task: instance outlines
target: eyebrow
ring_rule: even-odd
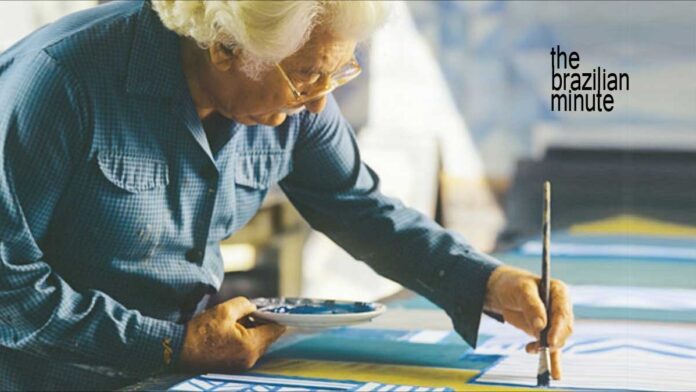
[[[343,61],[338,63],[337,67],[334,69],[326,72],[322,70],[316,66],[311,66],[300,68],[298,72],[305,74],[315,73],[324,74],[331,74],[335,72],[339,69],[344,65],[350,62],[355,56],[355,52],[351,52],[349,56]]]

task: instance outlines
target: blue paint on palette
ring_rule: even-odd
[[[348,304],[341,303],[322,302],[324,303],[293,305],[283,305],[272,308],[262,309],[265,311],[275,313],[300,314],[338,314],[361,313],[374,311],[375,307],[370,304],[357,302]]]
[[[358,301],[342,301],[322,299],[280,297],[278,298],[256,298],[251,301],[257,306],[259,311],[268,313],[283,314],[310,315],[356,314],[373,312],[383,305],[378,304]]]

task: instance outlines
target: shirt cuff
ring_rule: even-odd
[[[185,333],[185,325],[168,321],[160,320],[148,317],[143,317],[136,333],[131,356],[132,363],[130,367],[138,368],[142,370],[147,369],[154,373],[173,369],[179,358],[183,344]]]
[[[501,263],[498,259],[470,249],[467,260],[454,263],[450,267],[443,286],[446,298],[444,302],[448,304],[445,309],[453,322],[454,328],[471,347],[476,348],[478,333],[486,292],[487,283],[491,274]]]

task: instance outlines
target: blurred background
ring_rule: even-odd
[[[507,262],[537,271],[540,255],[541,186],[545,178],[553,182],[552,250],[555,276],[570,283],[578,317],[696,322],[696,27],[696,2],[449,2],[397,1],[389,23],[359,50],[358,57],[365,71],[357,80],[336,91],[335,96],[358,135],[365,161],[381,175],[384,193],[396,196],[464,236],[475,246]],[[274,190],[250,225],[221,244],[227,273],[220,300],[232,295],[265,296],[285,295],[370,300],[403,294],[399,285],[376,275],[370,268],[346,254],[323,235],[310,230],[279,191]],[[627,72],[630,76],[630,91],[616,93],[614,110],[610,113],[550,112],[550,50],[557,45],[580,54],[582,71],[601,65],[610,72]],[[44,24],[76,10],[97,5],[96,1],[0,2],[0,50]]]

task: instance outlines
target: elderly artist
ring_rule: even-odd
[[[501,314],[506,321],[535,337],[547,322],[535,275],[506,266],[470,247],[461,237],[379,192],[377,175],[361,161],[354,134],[329,92],[354,78],[361,69],[354,56],[355,46],[385,20],[385,3],[317,1],[298,2],[170,1],[164,2],[114,2],[66,17],[33,33],[0,55],[0,301],[0,389],[87,389],[119,387],[145,375],[167,370],[228,371],[252,366],[284,329],[274,324],[248,328],[235,322],[255,309],[246,298],[235,298],[206,311],[200,300],[219,289],[223,276],[219,242],[243,227],[259,207],[269,187],[277,182],[308,222],[376,271],[422,294],[447,311],[458,334],[475,346],[482,309]],[[564,285],[555,281],[552,287],[553,316],[550,333],[556,367],[554,377],[561,376],[557,352],[571,332],[572,314]]]

